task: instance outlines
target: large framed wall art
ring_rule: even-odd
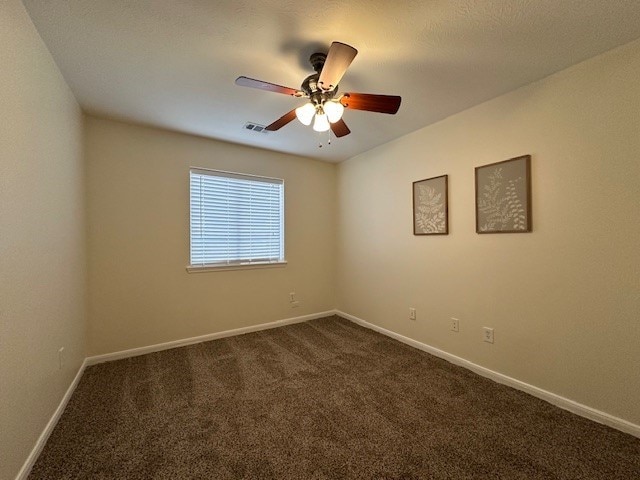
[[[532,228],[531,201],[531,155],[527,155],[475,168],[476,216],[476,233],[518,233],[531,232]]]

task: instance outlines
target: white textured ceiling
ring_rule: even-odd
[[[223,140],[338,162],[600,53],[640,37],[640,0],[365,0],[308,2],[285,0],[24,0],[25,6],[80,104],[88,112]],[[402,95],[403,101],[397,116],[349,110],[343,116],[353,133],[318,149],[318,134],[294,121],[277,132],[261,134],[242,129],[247,120],[267,125],[302,102],[298,98],[233,85],[239,74],[295,88],[312,72],[307,58],[315,51],[326,51],[333,40],[356,46],[359,53],[340,84],[340,91]]]

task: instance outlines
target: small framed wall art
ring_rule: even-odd
[[[413,223],[414,235],[441,235],[448,234],[448,175],[440,176],[413,182]]]
[[[475,168],[476,218],[476,233],[523,233],[532,231],[531,198],[531,155],[526,155],[504,161]]]

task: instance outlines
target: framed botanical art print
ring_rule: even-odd
[[[531,155],[526,155],[504,161],[475,168],[476,216],[476,233],[523,233],[532,231],[531,198]]]
[[[441,176],[413,182],[413,221],[414,235],[439,235],[448,234],[448,175]]]

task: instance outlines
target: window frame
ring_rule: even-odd
[[[188,230],[189,244],[189,263],[186,268],[187,272],[192,273],[197,273],[215,271],[271,268],[283,267],[287,265],[285,253],[285,181],[281,178],[236,172],[192,166],[189,169],[189,196],[189,226]],[[191,264],[192,257],[191,190],[191,177],[192,173],[212,176],[250,180],[253,178],[266,183],[281,184],[280,207],[280,259],[271,261],[243,261],[223,263],[201,264]]]

